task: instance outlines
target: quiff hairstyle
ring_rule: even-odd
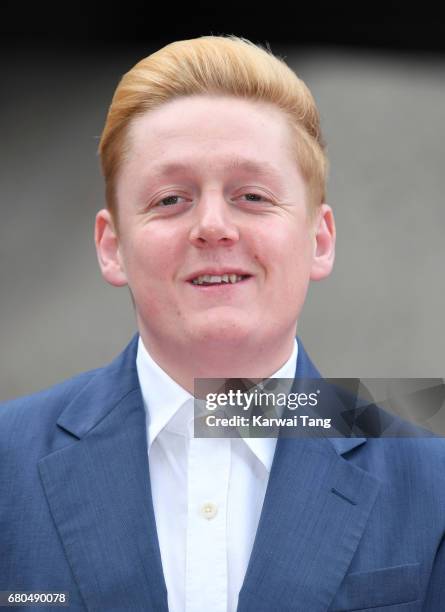
[[[128,152],[128,137],[129,127],[133,119],[154,109],[171,100],[182,96],[205,95],[227,95],[274,105],[286,113],[291,128],[294,132],[294,152],[306,185],[310,212],[325,200],[325,194],[328,163],[321,131],[319,114],[313,97],[306,85],[281,58],[274,56],[271,51],[258,46],[246,39],[230,36],[205,36],[195,39],[173,42],[138,62],[132,69],[123,76],[114,94],[108,113],[98,149],[105,181],[107,206],[117,221],[117,206],[115,188],[118,171]]]

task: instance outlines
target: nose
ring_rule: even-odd
[[[221,194],[216,191],[212,191],[202,195],[194,210],[194,219],[189,238],[191,243],[200,248],[212,246],[231,246],[239,240],[239,230],[234,218],[234,212],[229,204]]]

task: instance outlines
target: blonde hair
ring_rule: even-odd
[[[313,97],[306,85],[287,65],[283,60],[273,55],[271,51],[258,46],[246,39],[233,36],[204,36],[196,39],[173,42],[140,61],[123,76],[114,94],[108,113],[98,149],[106,186],[106,199],[108,208],[116,217],[117,209],[115,186],[118,171],[128,151],[127,137],[130,123],[135,118],[150,111],[175,98],[203,94],[226,95],[273,104],[285,113],[294,132],[294,152],[307,187],[308,199],[311,211],[325,200],[325,194],[328,164],[320,128],[319,114]]]

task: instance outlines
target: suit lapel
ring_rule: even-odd
[[[69,444],[45,457],[39,463],[39,470],[49,505],[69,563],[88,610],[121,609],[167,611],[167,597],[156,530],[149,478],[145,415],[135,367],[135,356],[137,341],[136,337],[129,347],[113,364],[98,373],[75,399],[70,403],[59,419],[59,436],[70,440]]]
[[[337,455],[333,446],[326,439],[279,439],[255,542],[239,601],[239,612],[275,610],[303,610],[313,612],[327,610],[344,577],[361,537],[380,485],[374,478]]]
[[[366,439],[326,438],[279,438],[277,445],[259,525],[251,557],[239,598],[238,612],[264,612],[274,609],[282,611],[300,610],[315,612],[327,610],[346,573],[361,538],[380,486],[379,481],[344,458],[344,454],[365,443]],[[298,379],[321,377],[299,344],[299,355],[293,391],[298,388]]]

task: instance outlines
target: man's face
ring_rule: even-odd
[[[198,96],[177,99],[134,120],[129,133],[130,152],[117,180],[116,190],[120,233],[115,233],[112,221],[106,210],[97,214],[96,237],[103,275],[114,285],[128,284],[133,294],[140,331],[145,339],[169,346],[191,346],[195,343],[235,347],[243,343],[266,347],[294,338],[297,319],[302,309],[310,278],[319,279],[328,274],[332,265],[334,230],[331,211],[325,204],[310,221],[303,179],[291,150],[291,131],[282,112],[271,106],[230,97]],[[325,252],[329,232],[332,240],[330,255]]]

